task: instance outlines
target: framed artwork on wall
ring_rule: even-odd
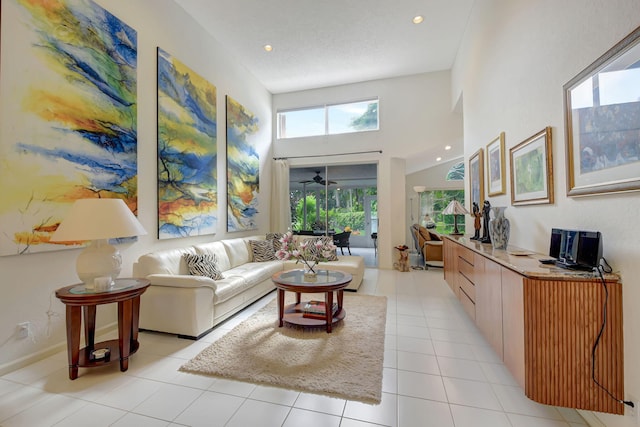
[[[217,149],[217,115],[216,104],[217,94],[216,87],[203,77],[172,55],[158,47],[157,52],[157,109],[158,130],[157,137],[158,177],[158,239],[166,239],[216,234],[218,220]]]
[[[553,181],[552,148],[551,128],[547,127],[510,149],[511,195],[511,204],[515,206],[519,205],[550,204],[554,202]]]
[[[0,191],[2,198],[0,213],[0,256],[20,255],[80,247],[76,242],[51,242],[51,237],[76,200],[88,198],[121,198],[135,214],[138,208],[137,31],[96,3],[87,0],[57,2],[1,1],[2,33],[8,42],[3,44],[0,59],[3,91],[0,100]]]
[[[258,142],[256,136],[259,130],[259,118],[248,109],[237,101],[226,95],[226,132],[227,154],[227,232],[254,230],[258,228],[257,219],[258,209],[259,179],[260,158],[256,146]]]
[[[473,203],[477,203],[481,208],[484,200],[484,166],[483,149],[481,148],[473,154],[469,159],[469,181],[470,193],[469,191],[470,199],[470,206],[469,211],[473,213]]]
[[[489,197],[506,193],[505,166],[505,133],[501,132],[499,136],[488,144],[486,148],[487,156],[487,171],[488,193]]]
[[[638,82],[640,71],[638,64],[640,60],[640,26],[630,34],[563,86],[567,150],[567,195],[572,196],[579,196],[640,190],[640,89]]]

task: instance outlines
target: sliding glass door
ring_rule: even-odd
[[[290,184],[292,231],[302,234],[333,234],[347,230],[351,231],[350,243],[352,247],[374,247],[370,234],[377,231],[377,164],[363,164],[361,165],[331,165],[296,167],[290,168]]]

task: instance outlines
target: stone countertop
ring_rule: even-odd
[[[514,246],[508,245],[506,250],[502,250],[494,249],[490,243],[481,243],[466,236],[442,235],[442,237],[451,240],[480,254],[511,270],[512,270],[526,277],[548,280],[600,280],[600,274],[596,271],[588,272],[590,271],[571,270],[559,267],[552,264],[541,264],[540,259],[549,259],[549,256]],[[619,281],[620,277],[615,274],[608,273],[603,275],[606,281]]]

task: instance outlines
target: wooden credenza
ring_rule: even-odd
[[[606,274],[603,281],[597,273],[565,270],[552,265],[543,265],[539,261],[545,255],[524,252],[521,248],[510,247],[506,250],[493,250],[490,244],[482,244],[464,237],[444,236],[444,278],[464,308],[530,399],[545,404],[618,414],[624,414],[624,405],[608,395],[592,378],[592,353],[594,344],[602,326],[604,309],[606,303],[606,324],[595,353],[595,379],[618,399],[624,399],[623,329],[622,324],[622,285],[617,275]]]

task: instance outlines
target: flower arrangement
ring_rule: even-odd
[[[303,239],[299,241],[294,240],[292,232],[288,232],[280,239],[281,247],[276,253],[276,257],[281,260],[295,259],[299,262],[304,264],[306,270],[310,273],[315,274],[315,265],[321,261],[327,261],[331,255],[335,253],[336,247],[331,239],[325,239],[321,238],[313,239]]]

